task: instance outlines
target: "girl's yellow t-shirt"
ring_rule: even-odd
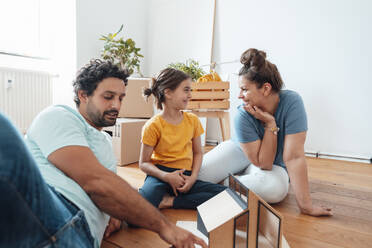
[[[192,146],[192,139],[197,137],[204,133],[204,130],[198,117],[194,114],[186,112],[183,112],[183,119],[181,123],[177,125],[170,124],[161,117],[160,114],[156,115],[146,122],[142,130],[142,143],[154,147],[154,150],[151,157],[151,162],[154,164],[159,164],[167,167],[179,169],[192,170],[193,155]]]

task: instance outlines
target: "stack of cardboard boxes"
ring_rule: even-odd
[[[125,165],[137,162],[139,159],[141,139],[141,134],[142,128],[146,121],[154,115],[153,99],[151,96],[147,102],[146,102],[143,96],[142,91],[144,87],[149,87],[151,82],[151,78],[129,78],[127,87],[126,88],[126,95],[123,100],[117,121],[115,125],[104,129],[112,134],[113,144],[113,148],[118,161],[118,165]]]

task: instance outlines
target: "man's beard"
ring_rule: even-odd
[[[118,115],[118,111],[114,109],[108,110],[103,112],[101,116],[101,114],[98,109],[94,108],[96,107],[89,104],[88,105],[87,110],[87,114],[90,119],[91,122],[97,127],[104,127],[111,126],[115,125],[116,121],[117,118],[111,119],[105,119],[105,116],[109,114],[115,114],[116,116]]]

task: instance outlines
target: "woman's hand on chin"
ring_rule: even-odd
[[[261,121],[267,125],[267,124],[275,122],[275,120],[274,116],[267,112],[262,111],[259,107],[255,106],[251,106],[248,102],[248,104],[244,105],[244,107],[243,107],[246,111],[252,115],[257,119]]]

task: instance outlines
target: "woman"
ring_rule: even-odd
[[[234,119],[235,137],[231,140],[222,143],[205,155],[202,167],[199,174],[200,180],[216,183],[226,178],[229,173],[237,173],[245,170],[240,179],[245,185],[269,203],[281,202],[287,196],[290,181],[294,191],[298,205],[302,213],[314,216],[332,215],[331,209],[319,206],[313,204],[310,196],[306,161],[304,153],[304,146],[307,128],[307,118],[302,100],[298,93],[288,90],[282,90],[283,83],[279,72],[276,66],[267,60],[265,52],[250,48],[241,55],[241,63],[244,65],[239,72],[240,79],[240,92],[239,97],[244,103],[238,107],[237,114]]]

